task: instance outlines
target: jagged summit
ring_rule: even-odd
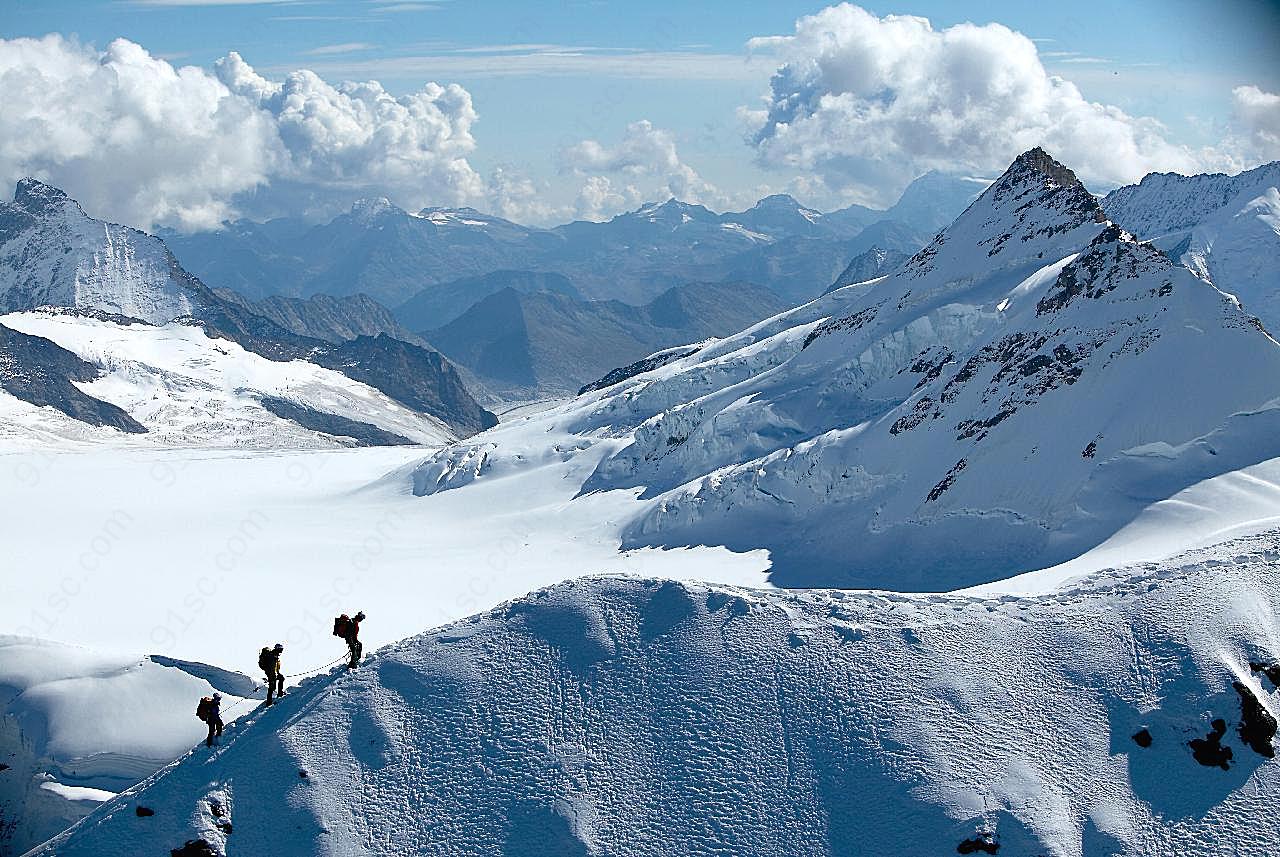
[[[1024,176],[1031,172],[1038,172],[1058,186],[1063,187],[1081,184],[1072,170],[1054,159],[1042,147],[1036,146],[1018,156],[1006,172],[1004,176],[1015,175]]]
[[[1106,218],[1098,201],[1082,184],[1072,170],[1054,159],[1038,146],[1016,157],[1008,168],[979,199],[989,197],[992,203],[997,205],[1010,200],[1016,200],[1021,204],[1029,193],[1039,194],[1038,201],[1063,211],[1086,216],[1096,222],[1104,222]]]
[[[55,212],[70,207],[76,212],[83,215],[83,211],[77,202],[71,198],[62,190],[32,177],[24,177],[17,182],[12,203],[33,215]]]

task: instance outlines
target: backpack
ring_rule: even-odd
[[[346,639],[352,632],[352,619],[346,614],[342,614],[334,619],[333,636]]]
[[[269,672],[274,671],[276,659],[273,651],[269,648],[262,648],[258,661],[259,667],[263,670]]]
[[[212,697],[202,697],[196,709],[195,713],[198,719],[207,722],[211,716],[213,703]]]

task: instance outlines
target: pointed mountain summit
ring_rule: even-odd
[[[365,226],[371,225],[383,217],[396,215],[407,216],[407,212],[394,205],[386,196],[377,198],[366,198],[358,200],[351,207],[349,215],[353,221]]]
[[[69,207],[83,216],[83,211],[77,202],[73,200],[62,190],[32,177],[25,177],[16,184],[13,203],[32,215],[40,215],[61,210]]]
[[[152,323],[164,323],[181,316],[194,315],[219,302],[209,289],[181,269],[162,241],[136,229],[92,219],[65,192],[29,177],[18,182],[12,203],[0,204],[0,311],[27,309],[47,305],[88,309],[140,319]]]

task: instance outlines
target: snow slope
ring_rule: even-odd
[[[1022,599],[818,591],[779,593],[645,579],[593,579],[564,584],[383,650],[357,671],[306,681],[279,706],[241,722],[216,754],[197,752],[108,804],[35,854],[162,853],[201,838],[218,854],[668,855],[672,854],[867,855],[997,852],[1001,855],[1265,854],[1280,846],[1280,769],[1274,759],[1274,737],[1280,653],[1280,590],[1274,573],[1280,542],[1274,534],[1156,565],[1101,575],[1059,595]]]
[[[102,378],[79,386],[91,396],[119,406],[148,429],[147,442],[268,448],[330,447],[354,442],[352,438],[311,430],[291,420],[281,418],[263,406],[263,398],[283,398],[313,410],[373,426],[416,443],[439,445],[455,438],[451,429],[438,419],[408,409],[383,394],[340,373],[302,360],[274,361],[248,351],[234,342],[209,337],[200,327],[176,322],[158,326],[52,311],[37,311],[0,315],[0,325],[48,339],[105,370]]]
[[[0,636],[0,757],[5,765],[0,774],[0,852],[18,854],[66,828],[101,802],[163,766],[205,736],[205,726],[193,717],[194,701],[217,690],[223,693],[227,721],[253,708],[237,703],[254,692],[249,678],[196,664],[173,663],[139,656],[118,656],[30,638]]]

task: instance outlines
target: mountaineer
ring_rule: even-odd
[[[279,697],[284,695],[283,685],[284,679],[281,663],[281,654],[284,648],[282,644],[276,643],[273,648],[263,648],[260,653],[258,662],[266,677],[267,696],[265,704],[270,706],[273,702],[273,696]]]
[[[349,669],[353,669],[358,665],[362,652],[362,643],[358,640],[359,625],[366,617],[362,611],[352,617],[344,613],[334,619],[333,635],[342,639],[347,643],[350,652]]]
[[[222,698],[219,693],[215,693],[210,697],[202,697],[196,709],[196,716],[208,724],[208,735],[206,741],[206,746],[212,746],[216,737],[221,737],[224,725],[220,715],[220,706]]]

